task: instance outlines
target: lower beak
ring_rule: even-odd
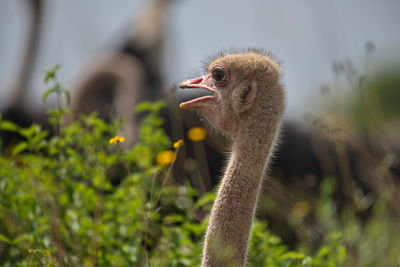
[[[204,89],[213,93],[215,93],[215,90],[207,85],[205,82],[205,78],[204,76],[184,81],[178,86],[183,89],[196,88]],[[188,110],[192,110],[199,109],[202,105],[204,101],[215,99],[215,95],[207,95],[205,96],[199,97],[186,102],[180,104],[180,108],[183,109]]]

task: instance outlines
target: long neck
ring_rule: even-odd
[[[42,29],[43,6],[44,4],[42,0],[29,0],[30,16],[30,27],[28,31],[28,35],[24,50],[21,63],[18,70],[18,74],[13,82],[12,87],[12,93],[9,106],[12,107],[20,108],[26,98],[28,86],[27,85],[31,77],[32,68],[34,67],[35,59],[39,45],[41,31]]]
[[[244,266],[246,263],[248,244],[252,222],[264,174],[277,131],[279,127],[277,121],[271,120],[265,115],[261,115],[256,117],[256,123],[251,123],[242,126],[233,143],[233,148],[226,171],[222,180],[211,214],[204,245],[202,262],[203,266]],[[263,122],[261,127],[259,121]]]

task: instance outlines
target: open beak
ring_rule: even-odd
[[[213,93],[213,95],[208,95],[196,98],[186,102],[181,103],[180,106],[181,109],[190,110],[194,109],[198,109],[204,101],[215,99],[215,90],[207,85],[205,82],[205,77],[203,76],[197,78],[183,81],[179,86],[179,87],[183,89],[196,88],[204,89]]]

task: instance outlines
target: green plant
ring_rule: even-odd
[[[172,161],[164,166],[157,163],[157,155],[173,146],[161,127],[163,122],[158,113],[163,106],[164,102],[142,103],[136,107],[136,112],[147,112],[139,128],[139,142],[132,148],[124,151],[119,144],[124,138],[111,139],[118,133],[121,121],[109,125],[99,118],[96,113],[81,116],[78,120],[67,125],[62,121],[69,110],[62,105],[61,95],[69,96],[56,78],[58,66],[47,72],[45,80],[54,84],[43,96],[44,102],[52,93],[56,94],[58,106],[49,112],[49,121],[57,127],[54,136],[36,124],[23,128],[9,121],[0,120],[0,129],[19,133],[24,139],[12,148],[12,156],[0,156],[0,265],[5,266],[198,266],[202,247],[201,243],[207,220],[198,221],[196,211],[209,208],[214,196],[213,192],[200,197],[190,185],[175,184],[172,175]],[[336,235],[312,257],[303,252],[290,251],[277,236],[269,233],[264,223],[258,221],[254,224],[251,245],[251,256],[248,262],[253,266],[337,266],[344,262],[345,249],[340,242],[340,236]]]

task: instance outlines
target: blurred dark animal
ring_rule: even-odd
[[[136,139],[135,129],[141,117],[133,115],[133,106],[145,100],[154,100],[161,97],[162,82],[160,66],[164,39],[164,33],[165,17],[172,0],[154,0],[147,1],[139,16],[130,27],[131,29],[125,42],[114,51],[106,53],[98,58],[84,71],[75,88],[72,107],[76,118],[80,113],[90,113],[97,110],[101,118],[109,121],[121,117],[127,118],[121,133],[128,138],[124,145],[128,147],[133,145]]]
[[[26,108],[25,101],[27,99],[29,84],[34,66],[40,41],[42,29],[42,23],[44,8],[44,0],[29,0],[25,2],[28,9],[28,28],[21,59],[17,72],[14,77],[14,80],[10,89],[11,93],[11,96],[7,106],[0,111],[2,118],[6,120],[9,120],[23,127],[29,126],[33,122],[38,122],[41,124],[46,125],[46,117],[42,111],[38,110],[31,110]],[[8,145],[18,142],[21,137],[13,133],[5,131],[0,131],[0,139],[2,139],[2,150],[6,149]]]

